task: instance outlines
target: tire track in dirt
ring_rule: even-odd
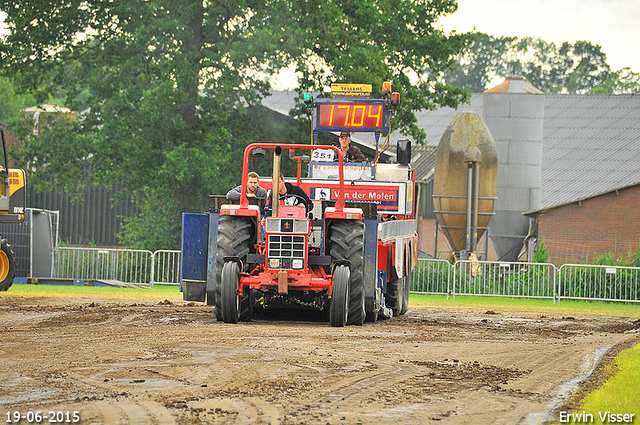
[[[276,407],[262,399],[255,397],[246,397],[241,399],[235,398],[208,398],[186,402],[186,406],[195,413],[199,420],[204,423],[260,424],[277,425],[281,424],[283,420],[283,413]]]
[[[337,422],[346,419],[354,419],[354,416],[369,416],[372,412],[366,410],[371,410],[372,403],[363,403],[367,400],[375,399],[375,395],[385,388],[398,388],[402,383],[415,377],[417,372],[417,366],[410,364],[402,364],[402,366],[388,365],[382,366],[374,373],[351,379],[346,382],[342,381],[336,388],[331,389],[329,394],[325,399],[333,405],[334,412],[331,418]]]
[[[148,400],[126,400],[104,400],[92,402],[82,406],[82,422],[86,423],[110,425],[111,424],[132,424],[173,425],[177,424],[176,418],[172,412],[161,404]]]
[[[579,375],[575,376],[556,387],[553,391],[554,397],[549,403],[544,411],[530,413],[524,418],[523,423],[527,425],[533,425],[547,421],[553,420],[552,412],[563,403],[567,401],[573,392],[577,389],[579,384],[588,378],[592,374],[600,360],[611,347],[600,347],[595,352],[586,354],[582,362],[579,367]]]

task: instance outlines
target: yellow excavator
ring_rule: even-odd
[[[10,169],[8,162],[7,149],[4,131],[1,127],[0,132],[2,143],[2,163],[0,163],[0,223],[22,223],[25,218],[26,184],[25,171],[21,169]],[[14,254],[10,244],[5,240],[3,236],[0,236],[1,241],[0,258],[0,291],[6,291],[13,283],[16,267]]]

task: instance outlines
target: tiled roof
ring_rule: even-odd
[[[545,209],[588,198],[640,183],[640,94],[620,95],[569,95],[547,94],[545,98],[542,171],[540,209]],[[435,111],[422,111],[416,115],[418,126],[426,130],[428,146],[424,147],[414,146],[412,152],[413,159],[412,164],[416,167],[419,180],[428,177],[435,163],[435,149],[448,125],[458,111],[472,111],[482,114],[483,93],[474,93],[469,104],[460,105],[458,109],[442,108]],[[262,104],[275,110],[284,111],[293,106],[294,94],[285,95],[277,91],[272,98],[267,98]],[[399,134],[391,134],[390,143],[394,148],[397,140],[407,138]],[[355,138],[358,143],[368,144]]]
[[[640,182],[640,95],[546,95],[543,144],[541,209],[564,204],[608,192]]]

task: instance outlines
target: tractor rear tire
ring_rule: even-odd
[[[5,239],[1,239],[0,260],[0,291],[7,291],[12,286],[15,275],[15,271],[16,267],[15,262],[15,256],[10,244]]]
[[[356,220],[336,220],[331,224],[330,237],[330,254],[333,260],[347,260],[350,264],[349,297],[347,325],[362,325],[366,317],[365,306],[364,261],[364,222]]]
[[[239,273],[239,265],[234,261],[229,261],[224,264],[219,285],[221,289],[221,295],[220,299],[222,318],[225,323],[238,323],[240,316],[240,296],[238,295]]]
[[[404,279],[404,291],[402,299],[402,303],[400,308],[399,315],[404,315],[408,310],[408,302],[410,291],[410,278],[411,277],[407,276]]]
[[[385,306],[391,309],[394,317],[399,316],[401,313],[402,306],[404,301],[405,285],[405,278],[399,278],[388,283],[385,298]]]
[[[330,325],[333,327],[344,327],[347,323],[349,311],[349,293],[350,269],[345,265],[339,265],[335,267],[333,274],[332,290],[329,313]]]
[[[218,225],[218,234],[215,264],[215,316],[218,321],[223,321],[221,301],[221,277],[223,268],[225,264],[224,257],[236,257],[240,259],[244,265],[245,271],[248,266],[246,262],[246,256],[250,253],[254,232],[253,221],[248,218],[229,216],[221,216]],[[247,321],[251,320],[251,314],[250,297],[243,297],[241,309],[240,313],[243,321]]]

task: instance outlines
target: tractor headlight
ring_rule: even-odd
[[[280,220],[277,218],[267,218],[266,220],[265,229],[267,233],[276,232],[278,232],[280,228]]]
[[[303,264],[304,264],[302,259],[293,259],[292,262],[292,269],[303,269]]]
[[[280,266],[280,259],[278,258],[270,258],[269,261],[269,268],[274,269],[278,269]]]

